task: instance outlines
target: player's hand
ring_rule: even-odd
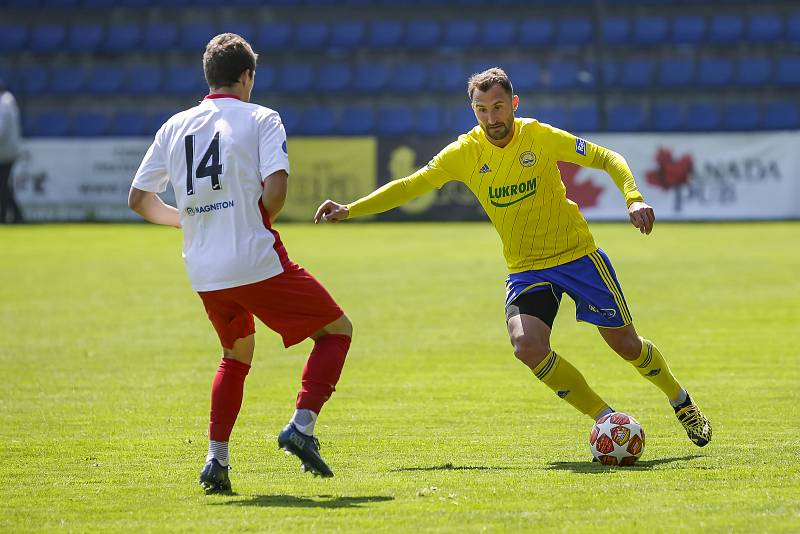
[[[319,206],[314,217],[314,223],[316,224],[322,221],[336,223],[348,217],[349,209],[344,205],[339,204],[329,199],[328,199]]]
[[[644,202],[634,202],[628,207],[629,217],[631,222],[635,227],[639,229],[642,234],[651,234],[655,220],[655,216],[653,208]]]

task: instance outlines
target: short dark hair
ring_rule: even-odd
[[[255,72],[258,55],[253,50],[249,43],[239,35],[232,33],[223,33],[212,38],[207,45],[203,57],[203,65],[205,77],[209,87],[224,87],[231,86],[237,83],[242,73],[247,70]]]
[[[513,96],[513,87],[510,79],[503,69],[497,67],[493,67],[481,72],[471,75],[467,82],[467,89],[470,100],[472,100],[475,89],[485,92],[495,85],[500,85],[509,96]]]

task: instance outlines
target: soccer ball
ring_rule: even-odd
[[[602,464],[609,465],[629,466],[634,464],[644,451],[645,441],[644,431],[636,419],[624,413],[618,412],[613,412],[602,417],[593,425],[589,438],[590,449],[594,458]]]

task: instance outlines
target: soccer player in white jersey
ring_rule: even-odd
[[[158,131],[133,180],[128,201],[130,208],[152,223],[183,228],[183,255],[192,287],[198,293],[221,342],[223,355],[212,386],[208,454],[198,482],[208,492],[230,492],[228,442],[242,403],[244,383],[254,355],[254,316],[282,336],[286,348],[311,337],[315,345],[304,367],[294,416],[278,437],[278,446],[300,458],[302,469],[324,477],[334,474],[319,454],[319,444],[313,432],[317,416],[337,385],[351,341],[352,324],[318,280],[290,260],[273,223],[284,204],[287,191],[289,164],[285,131],[277,112],[249,102],[255,74],[257,56],[244,38],[228,32],[214,37],[207,45],[202,61],[210,92],[198,105],[171,117]],[[174,189],[177,207],[168,206],[158,196],[170,183]]]

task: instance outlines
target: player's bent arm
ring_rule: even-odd
[[[152,192],[141,190],[135,187],[131,187],[128,198],[128,207],[146,220],[152,223],[181,228],[180,217],[179,211],[174,207],[165,204],[157,194]]]
[[[270,223],[274,222],[284,205],[288,189],[288,173],[284,170],[280,170],[271,174],[265,178],[263,186],[262,203],[269,217]]]
[[[591,167],[603,170],[607,172],[625,197],[626,203],[629,207],[633,202],[643,202],[643,197],[639,191],[632,172],[624,157],[615,151],[599,146],[595,145],[596,149],[591,163]]]

